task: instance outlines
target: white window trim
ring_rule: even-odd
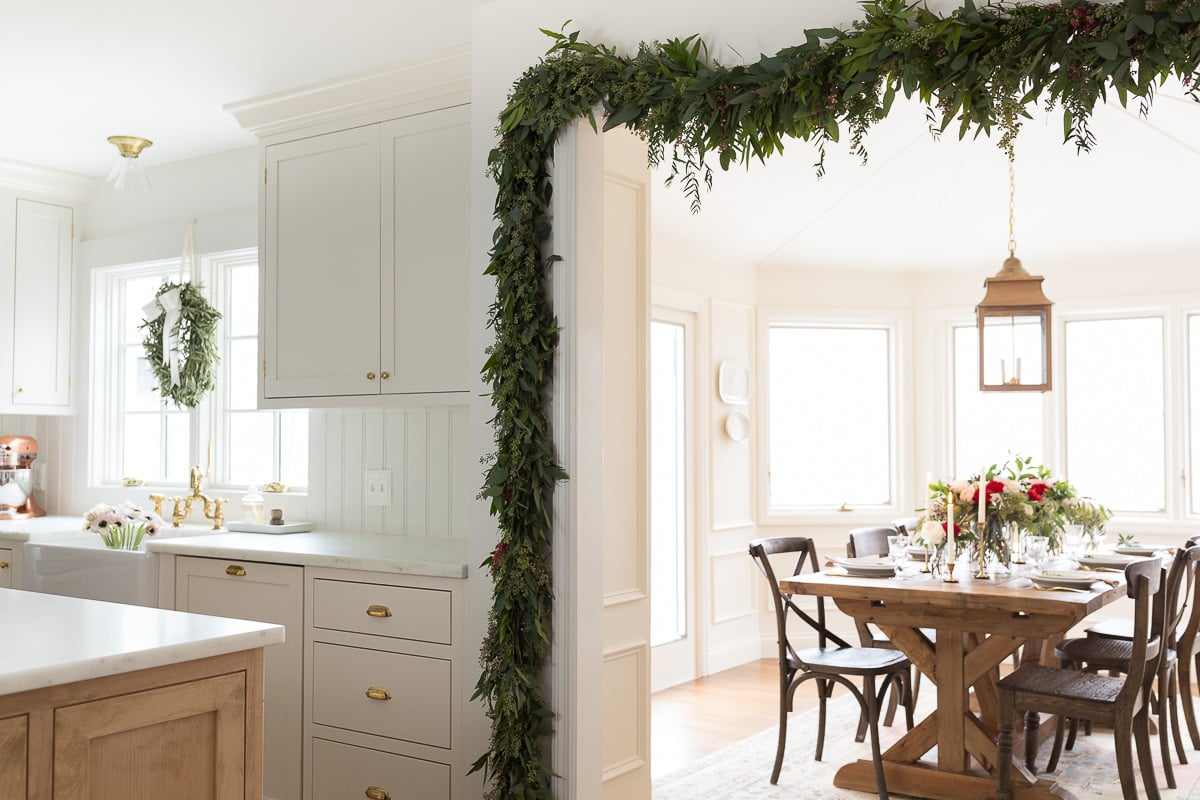
[[[100,433],[114,417],[119,389],[114,381],[94,379],[108,370],[108,356],[119,332],[120,320],[108,311],[117,300],[112,276],[134,277],[178,270],[179,258],[169,258],[97,268],[91,272],[91,320],[106,319],[107,325],[102,336],[91,336],[89,358],[90,380],[89,387],[86,484],[89,494],[100,489],[115,502],[126,497],[145,504],[147,492],[186,493],[189,475],[181,475],[179,481],[160,481],[133,488],[123,486],[119,479],[106,478],[106,473],[115,473],[116,447],[103,445],[100,440],[110,438]],[[214,474],[228,474],[227,463],[222,470],[216,462],[227,457],[227,448],[219,447],[218,438],[228,435],[216,421],[225,408],[219,389],[203,399],[198,407],[190,412],[193,416],[189,446],[193,463],[204,463],[208,442],[213,442]],[[203,255],[198,260],[198,277],[210,302],[227,294],[225,267],[250,262],[258,264],[257,248],[243,248]],[[218,491],[231,498],[246,488],[206,478],[205,489]],[[297,487],[285,495],[305,497],[308,487]],[[218,368],[224,377],[225,366],[223,362]]]
[[[912,448],[913,413],[908,400],[912,390],[912,312],[906,309],[887,309],[791,307],[759,306],[756,316],[756,377],[755,428],[759,431],[756,470],[757,515],[760,525],[807,525],[823,527],[835,525],[847,528],[884,523],[911,513],[905,499],[913,495],[915,488],[907,455]],[[773,508],[770,504],[770,445],[768,350],[768,337],[771,326],[790,324],[853,328],[865,327],[886,328],[889,332],[891,374],[889,395],[890,419],[890,504],[853,508],[845,512],[832,507],[815,509]]]
[[[1053,312],[1052,369],[1054,390],[1043,395],[1043,426],[1045,463],[1054,473],[1069,476],[1064,420],[1066,411],[1065,374],[1066,326],[1069,322],[1158,316],[1164,319],[1164,434],[1165,438],[1166,511],[1160,513],[1118,514],[1110,521],[1110,529],[1175,537],[1193,534],[1200,519],[1200,510],[1189,510],[1188,481],[1200,478],[1189,474],[1191,425],[1200,424],[1200,420],[1189,420],[1189,392],[1187,320],[1190,315],[1200,315],[1200,294],[1182,294],[1169,296],[1148,294],[1111,298],[1084,299],[1056,303]],[[944,310],[933,313],[936,326],[935,359],[945,367],[936,374],[941,383],[932,412],[934,451],[938,478],[945,476],[953,455],[954,427],[941,421],[951,420],[955,401],[953,389],[953,328],[976,323],[972,314]]]

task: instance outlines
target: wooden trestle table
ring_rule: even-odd
[[[882,754],[888,791],[937,800],[962,800],[994,796],[999,665],[1026,642],[1042,643],[1040,662],[1054,666],[1053,647],[1071,627],[1096,610],[1125,595],[1122,576],[1112,573],[1096,575],[1113,583],[1096,582],[1090,592],[1036,590],[1026,578],[1002,577],[980,580],[965,576],[954,584],[925,573],[909,578],[857,578],[834,570],[801,574],[779,581],[782,592],[830,597],[845,614],[878,626],[937,689],[937,708]],[[1030,774],[1020,758],[1014,757],[1013,798],[1022,800],[1074,797],[1065,787]],[[877,790],[871,760],[860,760],[840,767],[834,779],[835,786],[873,793]],[[933,643],[920,630],[924,628],[937,631]],[[936,746],[936,762],[922,758]],[[974,689],[975,709],[969,698]]]

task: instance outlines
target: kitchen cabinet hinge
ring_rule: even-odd
[[[267,168],[264,167],[264,185],[267,184]]]
[[[267,363],[265,359],[264,359],[262,363],[262,375],[265,379],[267,375]]]

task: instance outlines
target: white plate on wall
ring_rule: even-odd
[[[723,361],[719,367],[718,384],[719,395],[722,402],[735,405],[743,405],[748,403],[749,381],[749,370],[745,365],[729,361]]]
[[[726,433],[734,442],[741,443],[748,442],[750,435],[750,420],[746,415],[740,412],[732,412],[726,416],[724,425]]]

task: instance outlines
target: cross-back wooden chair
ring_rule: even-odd
[[[795,604],[792,595],[781,592],[770,556],[786,554],[797,558],[788,576],[802,572],[807,562],[812,572],[819,571],[815,548],[811,539],[804,537],[757,538],[749,543],[749,553],[769,584],[776,618],[780,683],[778,743],[770,783],[777,784],[786,743],[788,713],[792,710],[794,694],[799,686],[809,680],[816,680],[819,702],[819,713],[815,759],[820,760],[823,753],[827,701],[834,684],[845,686],[857,700],[867,721],[879,795],[882,800],[888,799],[882,764],[878,728],[880,702],[889,687],[902,694],[908,728],[913,725],[908,658],[898,651],[884,648],[854,647],[827,628],[823,597],[816,597],[816,617]],[[798,650],[790,644],[787,625],[789,617],[801,621],[816,634],[818,647]],[[861,689],[851,678],[861,679]]]
[[[1134,633],[1126,676],[1120,677],[1029,663],[999,681],[999,726],[997,762],[997,800],[1010,800],[1014,721],[1018,711],[1025,711],[1025,760],[1028,768],[1034,770],[1040,712],[1053,713],[1066,718],[1104,723],[1113,728],[1118,769],[1124,800],[1138,800],[1139,796],[1134,775],[1133,748],[1135,744],[1147,798],[1161,800],[1150,755],[1149,724],[1150,697],[1160,658],[1164,651],[1165,583],[1159,559],[1143,559],[1125,568],[1128,596],[1134,600]]]

